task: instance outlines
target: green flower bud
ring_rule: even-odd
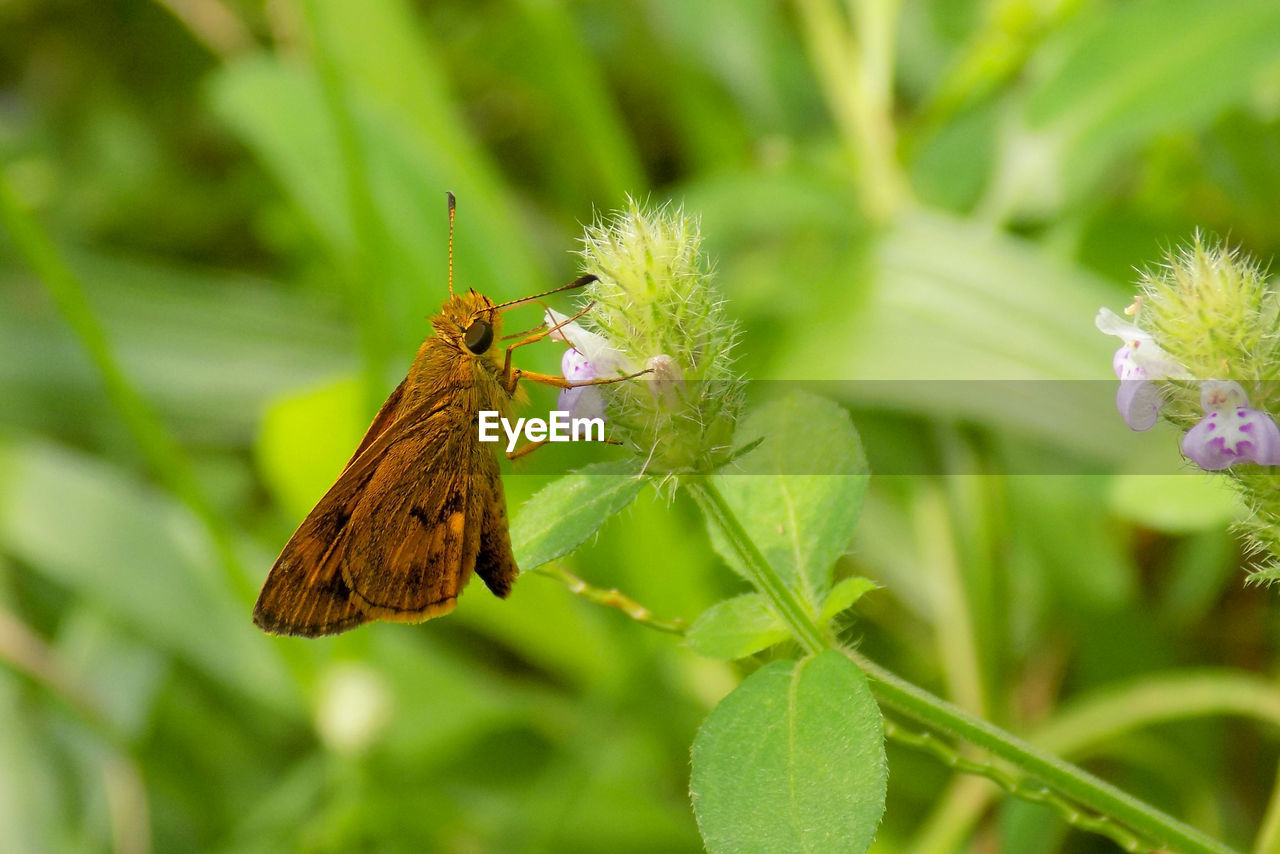
[[[627,208],[587,227],[581,252],[584,272],[597,276],[583,296],[590,309],[580,322],[590,339],[583,352],[600,352],[605,341],[613,374],[625,369],[649,371],[636,379],[599,386],[614,437],[631,447],[649,472],[674,474],[712,471],[728,459],[736,420],[743,402],[744,382],[732,367],[737,328],[725,313],[723,300],[711,285],[710,263],[701,251],[698,223],[678,208],[647,209],[631,200]],[[565,329],[564,337],[576,346],[574,329]],[[596,373],[601,377],[609,370],[598,364]]]

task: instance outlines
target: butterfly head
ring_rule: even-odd
[[[488,297],[471,290],[469,292],[452,296],[443,304],[440,314],[432,319],[432,324],[438,336],[446,341],[455,349],[480,356],[489,352],[500,331],[502,314]]]

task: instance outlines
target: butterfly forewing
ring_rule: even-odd
[[[445,407],[431,410],[417,427],[390,443],[353,514],[350,525],[368,534],[346,543],[341,560],[343,575],[362,609],[375,618],[415,622],[449,611],[473,569],[479,547],[481,520],[469,488],[473,473],[467,464],[476,441],[473,428],[456,429],[457,416]]]
[[[345,631],[370,619],[358,606],[340,569],[339,559],[349,536],[350,518],[362,492],[376,471],[376,463],[390,445],[389,436],[370,454],[365,453],[396,421],[406,383],[402,381],[383,404],[354,454],[335,483],[301,524],[284,548],[269,574],[254,609],[254,622],[270,633],[315,636]]]

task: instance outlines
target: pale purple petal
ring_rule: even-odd
[[[1239,384],[1229,381],[1209,380],[1202,385],[1201,398],[1206,412],[1205,417],[1188,431],[1181,443],[1182,452],[1200,467],[1212,471],[1224,469],[1238,462],[1249,462],[1265,465],[1280,465],[1280,428],[1270,416],[1249,406],[1245,391]]]
[[[604,400],[598,388],[588,386],[560,390],[557,402],[557,410],[569,412],[570,418],[599,418],[606,419],[606,409]]]
[[[1121,380],[1149,380],[1146,370],[1135,362],[1133,358],[1134,351],[1130,346],[1126,345],[1118,349],[1113,357],[1113,370]]]
[[[605,406],[603,398],[598,389],[590,386],[580,386],[574,388],[562,389],[559,394],[557,404],[559,410],[569,412],[570,418],[605,418]],[[596,377],[593,368],[584,355],[575,348],[569,348],[562,358],[562,369],[564,377],[571,382],[588,382]]]
[[[1127,341],[1139,338],[1151,338],[1148,334],[1135,325],[1125,320],[1106,307],[1102,307],[1095,317],[1095,324],[1098,329],[1105,334],[1119,337]]]
[[[585,356],[596,372],[596,376],[612,376],[633,373],[635,368],[627,357],[610,345],[607,339],[603,336],[584,329],[576,322],[568,322],[568,316],[548,308],[544,322],[554,330],[549,334],[553,340],[566,342]]]
[[[596,374],[591,364],[583,354],[575,348],[567,349],[562,358],[562,373],[565,379],[575,383],[589,381],[596,378]]]
[[[1117,352],[1113,360],[1113,368],[1122,379],[1192,379],[1190,372],[1159,346],[1151,335],[1135,325],[1124,320],[1107,308],[1101,308],[1095,319],[1095,324],[1101,332],[1119,337],[1125,342],[1123,349],[1129,353]],[[1128,371],[1142,371],[1141,375],[1125,376],[1122,372],[1122,365],[1128,365]]]
[[[1162,402],[1158,388],[1150,381],[1134,379],[1121,379],[1116,398],[1117,408],[1131,430],[1140,432],[1151,429],[1157,421],[1159,409]]]

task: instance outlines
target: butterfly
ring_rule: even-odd
[[[506,417],[523,395],[517,384],[521,378],[563,388],[629,379],[629,375],[575,383],[558,376],[522,371],[512,366],[512,350],[541,339],[559,327],[541,326],[509,337],[521,339],[504,349],[499,347],[503,311],[556,292],[585,286],[596,279],[589,275],[542,294],[498,304],[474,290],[454,294],[452,252],[455,198],[449,195],[449,298],[430,322],[435,334],[424,340],[404,380],[390,394],[338,478],[289,539],[267,577],[253,612],[254,623],[269,633],[312,637],[339,633],[376,619],[414,623],[450,612],[473,572],[497,596],[506,598],[519,571],[511,547],[505,498],[496,453],[478,440],[478,412],[491,409]]]

